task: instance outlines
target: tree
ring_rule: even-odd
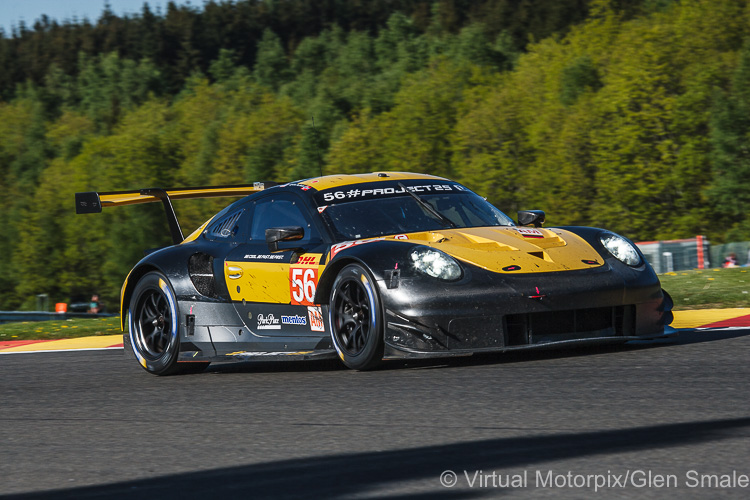
[[[34,117],[34,105],[29,99],[19,99],[11,104],[0,103],[0,211],[3,215],[0,219],[0,231],[4,235],[0,240],[0,255],[5,256],[0,261],[0,304],[4,304],[3,309],[17,307],[20,301],[13,291],[22,277],[12,265],[11,259],[18,241],[19,235],[23,228],[22,224],[23,208],[29,196],[33,194],[33,186],[22,187],[16,163],[27,148],[27,139],[33,127]],[[25,189],[32,189],[30,193]]]
[[[253,73],[257,82],[273,90],[277,90],[289,77],[289,64],[280,39],[272,30],[268,28],[264,30],[262,38],[258,45],[255,64]]]
[[[739,56],[739,62],[733,76],[731,87],[728,92],[716,91],[710,120],[711,134],[713,179],[707,191],[709,198],[716,206],[726,226],[731,228],[727,235],[730,240],[739,240],[750,239],[750,152],[748,142],[750,138],[750,39],[747,39]]]

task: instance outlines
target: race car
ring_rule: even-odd
[[[390,359],[463,356],[477,353],[647,339],[671,334],[672,301],[637,247],[625,237],[606,230],[588,227],[543,227],[545,213],[538,210],[518,211],[517,222],[462,184],[435,176],[394,171],[353,175],[330,175],[272,186],[267,183],[240,186],[76,193],[77,213],[96,213],[107,207],[159,201],[164,205],[174,245],[147,254],[130,272],[121,290],[121,316],[125,347],[148,372],[159,375],[199,370],[216,361],[277,359],[298,360],[337,357],[349,368],[366,371]],[[173,199],[246,195],[218,213],[184,239],[171,203]]]

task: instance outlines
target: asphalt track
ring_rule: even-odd
[[[360,498],[580,498],[601,495],[605,498],[747,498],[750,491],[750,327],[682,331],[676,339],[625,346],[475,357],[446,361],[394,363],[379,371],[360,373],[342,369],[335,363],[252,363],[213,366],[200,375],[152,377],[119,350],[25,353],[0,356],[0,498],[71,498]],[[441,486],[441,473],[455,471],[457,485]]]

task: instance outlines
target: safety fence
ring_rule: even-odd
[[[675,240],[670,240],[643,242],[636,243],[648,261],[657,273],[663,273],[683,270],[722,267],[729,256],[734,256],[736,266],[747,266],[750,262],[750,242],[736,242],[717,245],[713,245],[703,236],[699,235],[694,238]]]

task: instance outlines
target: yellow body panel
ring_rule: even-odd
[[[285,304],[313,305],[312,299],[317,288],[318,280],[326,265],[318,265],[323,254],[303,254],[297,263],[293,264],[262,261],[226,261],[224,268],[225,277],[230,297],[233,301],[245,301]]]
[[[460,260],[494,272],[510,273],[550,272],[593,268],[603,265],[603,258],[585,240],[570,232],[560,229],[550,229],[515,227],[484,227],[480,228],[451,229],[392,236],[387,239],[423,244],[440,250]],[[519,270],[503,270],[509,266],[520,266]]]
[[[429,180],[446,180],[443,178],[424,174],[397,172],[375,172],[371,173],[338,175],[332,175],[315,178],[300,182],[299,184],[309,186],[319,191],[349,185],[369,182],[422,179]],[[384,174],[388,177],[381,177],[380,174]]]
[[[182,243],[187,243],[196,240],[202,233],[210,223],[216,216],[213,216],[194,231],[189,236],[184,239]]]
[[[251,187],[244,186],[240,187],[194,188],[185,188],[167,189],[166,192],[172,200],[180,199],[243,196],[264,190],[263,184],[259,183],[255,186]],[[129,192],[111,193],[99,193],[100,201],[102,207],[108,207],[135,204],[157,202],[161,201],[158,197],[150,195],[143,195],[138,191],[127,191]]]
[[[127,289],[128,285],[128,281],[132,272],[132,269],[126,277],[123,284],[121,288],[120,299],[120,312],[121,310],[120,319],[121,329],[124,333],[126,329],[126,324],[128,315],[127,308],[130,304],[125,304],[125,293]]]
[[[485,228],[450,229],[385,237],[389,240],[409,241],[435,247],[461,260],[494,272],[511,273],[550,272],[593,268],[603,265],[603,260],[599,253],[577,235],[560,229],[549,229],[518,227],[493,227]],[[327,176],[300,182],[319,190],[325,190],[355,184],[391,180],[407,180],[416,179],[435,180],[443,178],[429,175],[399,172],[382,172],[388,177],[381,177],[379,172],[361,174]],[[510,266],[519,266],[521,270],[503,270]],[[343,249],[334,244],[333,255]],[[353,244],[337,244],[346,248]]]

